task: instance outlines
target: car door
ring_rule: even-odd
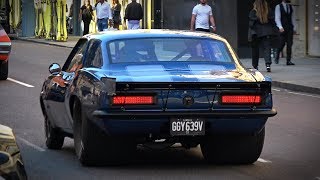
[[[68,132],[72,132],[72,126],[70,118],[67,109],[69,109],[68,104],[66,100],[66,94],[69,90],[70,85],[74,79],[77,75],[77,71],[82,68],[83,64],[83,60],[88,43],[87,39],[80,39],[72,51],[62,69],[62,72],[58,74],[52,76],[49,84],[50,88],[51,98],[47,100],[50,109],[53,115],[55,125],[63,129]]]

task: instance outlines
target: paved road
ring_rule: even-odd
[[[13,51],[10,61],[10,80],[0,82],[0,123],[12,127],[16,133],[18,142],[26,165],[28,175],[30,179],[128,179],[235,179],[301,179],[320,180],[320,123],[319,119],[320,96],[287,91],[282,89],[273,89],[275,105],[279,113],[276,117],[270,119],[267,124],[265,145],[260,160],[253,165],[243,166],[221,166],[209,165],[204,162],[199,148],[185,150],[179,147],[156,151],[140,148],[136,156],[137,162],[124,166],[88,168],[82,167],[75,157],[72,139],[67,139],[62,151],[54,151],[46,149],[44,142],[43,120],[38,99],[43,80],[48,74],[48,67],[50,63],[55,62],[62,64],[71,49],[62,48],[17,41],[13,41]],[[22,82],[27,84],[19,84],[15,80]]]

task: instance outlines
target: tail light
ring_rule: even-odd
[[[118,96],[114,96],[112,99],[112,104],[115,105],[150,105],[155,104],[155,97],[150,95],[132,95],[124,96],[120,95]]]
[[[221,102],[223,104],[260,104],[262,100],[261,96],[259,95],[222,95]]]

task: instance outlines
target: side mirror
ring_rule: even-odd
[[[4,152],[0,151],[0,166],[8,162],[9,162],[10,158],[8,154]]]
[[[59,64],[55,63],[54,63],[50,65],[49,68],[49,72],[53,75],[57,75],[61,72],[61,68]]]

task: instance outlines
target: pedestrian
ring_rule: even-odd
[[[215,22],[212,11],[212,8],[207,4],[207,0],[200,0],[200,3],[193,8],[191,22],[191,26],[190,30],[192,31],[196,30],[197,31],[210,32],[210,26],[213,30],[214,32],[216,31],[216,27]],[[211,24],[211,27],[209,24],[209,20]]]
[[[98,27],[98,31],[103,31],[103,30],[108,28],[108,24],[112,25],[112,14],[110,5],[107,1],[103,0],[98,0],[98,1],[93,8],[93,10],[96,10],[97,22]]]
[[[259,59],[259,50],[262,45],[262,47],[264,52],[264,56],[266,68],[268,72],[271,72],[271,63],[272,65],[271,56],[271,45],[272,39],[276,34],[276,28],[273,11],[270,9],[266,0],[255,0],[253,7],[249,14],[249,35],[250,33],[251,37],[252,55],[252,64],[253,68],[258,69]]]
[[[275,9],[275,21],[280,33],[280,44],[277,50],[275,59],[275,63],[278,64],[279,62],[279,57],[285,45],[287,46],[287,58],[286,56],[287,61],[286,64],[289,65],[296,65],[291,61],[292,55],[293,35],[296,33],[295,28],[294,13],[292,6],[290,3],[290,0],[282,0],[282,3],[278,4]]]
[[[93,18],[93,9],[90,3],[90,0],[84,0],[83,5],[80,9],[80,13],[79,15],[82,20],[84,24],[83,36],[84,35],[89,34],[89,28],[91,21]]]
[[[128,26],[127,24],[128,29],[139,29],[140,27],[140,21],[143,17],[143,10],[141,4],[136,2],[136,0],[132,0],[132,2],[128,4],[125,10],[125,15],[124,20],[126,23],[126,19],[127,21]]]
[[[112,2],[112,6],[111,10],[112,8],[113,20],[113,28],[118,29],[119,29],[119,25],[121,24],[121,14],[120,16],[121,8],[121,3],[120,5],[119,0],[113,0]]]

